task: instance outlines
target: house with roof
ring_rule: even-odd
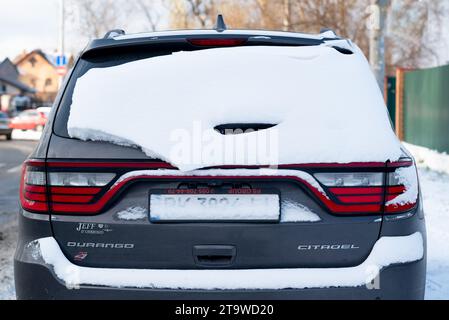
[[[11,103],[15,98],[18,102],[20,100],[25,103],[29,103],[31,99],[35,92],[35,90],[24,83],[19,79],[20,74],[16,66],[7,58],[2,62],[0,64],[0,111],[6,112],[11,111],[12,103]]]
[[[57,72],[56,59],[54,56],[44,53],[40,48],[32,51],[23,53],[13,60],[19,72],[19,79],[28,86],[36,90],[36,99],[45,103],[52,103],[54,100],[58,91],[60,78]]]

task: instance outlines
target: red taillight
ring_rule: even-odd
[[[188,42],[196,46],[217,47],[224,47],[239,46],[244,44],[247,42],[247,38],[239,38],[235,39],[235,38],[231,39],[227,38],[207,38],[205,39],[188,39]]]
[[[335,214],[381,214],[384,197],[384,188],[385,174],[382,172],[363,172],[351,171],[355,169],[353,165],[348,165],[347,172],[325,172],[315,173],[314,177],[324,186],[325,190],[329,197],[328,199],[323,201],[331,212]]]
[[[409,163],[402,166],[392,166],[397,169],[393,172],[389,173],[388,180],[388,185],[386,198],[385,213],[388,214],[397,214],[409,211],[416,207],[419,195],[417,171],[413,163]]]
[[[22,168],[22,173],[20,185],[20,198],[21,206],[26,210],[31,212],[44,213],[48,213],[48,201],[46,189],[46,184],[45,161],[30,160],[25,162]]]
[[[147,162],[55,162],[51,161],[47,163],[39,160],[29,160],[24,164],[20,191],[20,197],[22,206],[25,210],[37,213],[72,214],[100,214],[112,200],[129,184],[138,179],[174,179],[179,180],[182,176],[186,179],[210,179],[210,177],[167,175],[161,170],[160,176],[152,175],[133,175],[128,178],[124,179],[123,174],[132,171],[145,169],[174,169],[165,163]],[[316,180],[320,182],[323,190],[311,184],[307,181],[294,176],[270,176],[270,179],[295,180],[311,191],[319,202],[323,204],[334,215],[399,214],[414,208],[417,202],[417,181],[416,170],[412,161],[405,160],[385,166],[359,164],[315,166],[310,167]],[[255,174],[254,176],[218,177],[222,179],[266,179],[266,177]],[[288,169],[294,168],[298,165],[291,165]]]
[[[92,214],[99,213],[105,204],[101,200],[101,193],[115,177],[117,174],[110,172],[101,172],[103,169],[95,169],[95,171],[83,171],[82,164],[78,169],[76,162],[67,172],[67,166],[61,171],[48,171],[48,182],[50,189],[50,207],[52,212],[57,213],[77,213]],[[52,162],[52,170],[61,170],[54,167]],[[75,173],[73,170],[77,170]]]
[[[81,170],[74,172],[78,167],[76,163],[72,163],[70,167],[64,166],[59,168],[52,163],[46,169],[46,165],[45,161],[29,160],[24,163],[22,173],[20,189],[20,197],[22,208],[30,212],[41,213],[68,213],[72,214],[81,213],[87,213],[92,214],[97,213],[103,208],[104,203],[100,205],[99,199],[96,199],[107,185],[115,178],[116,173],[110,172],[98,172],[99,170],[89,170],[84,171],[83,164],[79,166]]]
[[[341,172],[342,167],[337,167],[341,170],[338,172],[323,172],[315,173],[314,176],[322,185],[328,195],[328,199],[321,199],[332,213],[337,214],[396,214],[411,210],[416,206],[417,198],[417,190],[412,190],[417,184],[416,170],[411,159],[406,158],[386,166],[386,171],[378,168],[373,170],[377,172],[358,172],[363,169],[359,166],[355,172],[350,172],[356,168],[352,165],[347,166],[347,171]],[[416,180],[414,183],[405,183],[400,177],[393,180],[392,176],[405,170],[407,172],[403,179]],[[393,173],[389,171],[396,169]]]

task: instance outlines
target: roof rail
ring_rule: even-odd
[[[111,39],[117,36],[124,35],[126,34],[124,30],[120,29],[115,29],[108,31],[103,38],[104,39]]]
[[[214,29],[218,32],[222,32],[228,29],[226,25],[222,14],[218,14],[216,23]]]

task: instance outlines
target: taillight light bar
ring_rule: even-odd
[[[100,213],[116,194],[128,184],[137,179],[190,179],[207,180],[211,177],[173,175],[167,177],[162,171],[160,176],[147,175],[137,176],[123,180],[117,180],[128,171],[147,169],[174,169],[169,164],[156,162],[68,162],[29,160],[24,164],[20,192],[21,206],[26,210],[37,213],[72,214],[87,214],[91,215]],[[334,215],[395,214],[410,210],[416,206],[416,202],[388,204],[407,192],[407,187],[398,180],[391,179],[391,171],[404,169],[413,166],[413,161],[405,159],[398,162],[385,165],[381,167],[378,163],[369,164],[340,164],[334,167],[330,164],[311,165],[309,170],[324,189],[324,194],[306,181],[294,176],[220,176],[219,179],[249,179],[253,180],[262,179],[296,180],[312,192],[317,199]],[[284,170],[301,169],[305,165],[285,165],[278,168]]]
[[[46,186],[46,180],[45,161],[29,160],[24,163],[22,167],[22,172],[20,184],[20,194],[19,196],[22,208],[28,211],[40,213],[48,213],[48,202]]]
[[[411,210],[416,207],[418,200],[418,179],[416,167],[413,165],[406,165],[402,166],[395,166],[396,170],[393,172],[389,173],[388,180],[388,184],[385,211],[386,214],[400,214]]]
[[[111,183],[117,174],[112,172],[82,171],[82,170],[74,172],[73,169],[77,169],[77,163],[72,163],[72,168],[62,167],[64,171],[52,165],[48,166],[46,162],[37,160],[29,160],[24,163],[21,181],[20,192],[20,198],[22,207],[28,211],[38,213],[71,213],[75,214],[79,212],[94,213],[98,213],[99,209],[90,210],[89,204],[94,204],[97,196]],[[77,207],[79,205],[86,206],[87,210],[83,210]],[[72,210],[73,206],[78,210]],[[82,163],[79,168],[83,169]]]
[[[383,170],[376,172],[351,172],[355,167],[351,165],[347,165],[345,172],[323,172],[315,173],[314,176],[320,183],[326,191],[330,198],[331,204],[327,206],[330,211],[335,214],[357,213],[358,214],[396,214],[411,210],[416,206],[417,200],[404,202],[394,203],[394,200],[409,191],[402,181],[392,178],[397,171],[408,168],[416,171],[412,159],[408,158],[403,158],[396,162],[386,164]],[[417,181],[416,172],[414,177],[410,178]]]

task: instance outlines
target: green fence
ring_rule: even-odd
[[[389,113],[393,126],[395,126],[396,118],[396,77],[387,77],[386,82],[387,82],[386,93],[386,101]]]
[[[436,68],[405,73],[404,81],[403,102],[403,123],[404,141],[437,150],[441,152],[449,152],[449,65]]]

